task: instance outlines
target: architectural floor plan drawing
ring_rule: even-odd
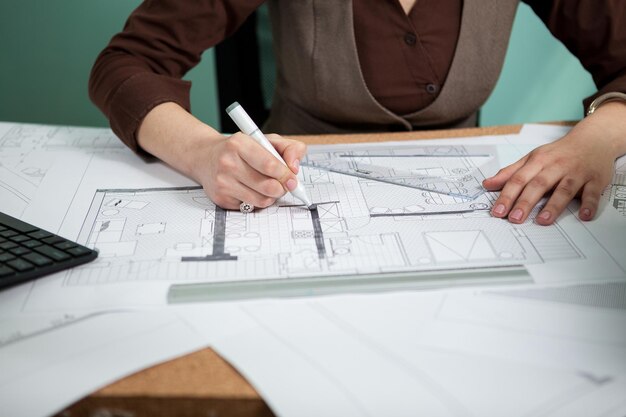
[[[610,203],[622,216],[626,217],[626,157],[621,157],[616,161],[615,168],[615,173],[612,182],[604,191],[604,196]]]
[[[82,153],[114,152],[125,151],[124,146],[114,134],[108,129],[85,128],[58,126],[0,123],[3,132],[0,136],[0,198],[5,210],[10,210],[11,214],[19,216],[32,200],[42,182],[54,166],[57,158],[69,152],[73,154]],[[76,172],[75,176],[81,176],[82,172]],[[81,164],[74,164],[77,168]]]
[[[350,147],[335,149],[330,152],[311,152],[302,160],[302,165],[318,168],[336,173],[355,176],[380,182],[401,185],[423,191],[431,191],[438,194],[457,197],[467,200],[473,200],[485,192],[480,181],[484,178],[476,167],[487,162],[495,163],[493,148],[473,146],[471,152],[464,146],[396,146],[392,149],[354,150]]]
[[[310,211],[288,196],[268,208],[245,214],[216,207],[199,187],[97,190],[79,236],[78,240],[100,251],[99,259],[87,266],[75,269],[66,278],[66,285],[94,284],[130,280],[168,280],[219,281],[288,278],[481,267],[510,266],[559,260],[584,259],[585,255],[560,226],[541,227],[530,221],[518,226],[490,216],[488,210],[494,197],[485,192],[473,202],[443,194],[394,185],[311,167],[302,167],[301,176],[317,209]]]

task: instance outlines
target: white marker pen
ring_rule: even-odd
[[[238,102],[235,102],[226,108],[227,113],[242,132],[255,140],[260,145],[272,154],[276,158],[286,166],[287,165],[280,155],[265,136],[243,108]],[[305,190],[304,186],[296,179],[299,185],[290,193],[296,198],[301,201],[310,209],[314,207]]]

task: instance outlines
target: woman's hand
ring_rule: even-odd
[[[574,197],[581,197],[579,216],[582,220],[591,220],[596,213],[602,192],[612,179],[615,160],[626,152],[626,104],[612,102],[603,105],[592,115],[584,119],[565,136],[556,142],[539,147],[517,162],[502,169],[494,176],[485,180],[483,184],[486,189],[493,191],[502,190],[491,211],[493,216],[501,218],[507,217],[512,223],[523,223],[536,205],[547,193],[552,192],[545,206],[537,216],[536,223],[543,225],[552,224],[559,216]]]
[[[296,174],[299,170],[299,162],[306,152],[306,147],[304,143],[283,138],[277,135],[266,135],[287,164],[288,168],[251,138],[241,133],[227,137],[194,117],[177,104],[168,102],[154,107],[144,118],[138,130],[137,137],[139,145],[145,150],[200,183],[209,197],[219,206],[226,209],[238,209],[241,202],[245,201],[259,207],[267,207],[280,197],[297,186]]]
[[[192,167],[192,177],[201,183],[207,195],[219,206],[226,209],[238,209],[242,200],[257,207],[268,207],[287,192],[296,188],[297,184],[296,174],[299,170],[299,162],[306,152],[306,145],[298,141],[286,139],[276,135],[267,135],[267,137],[288,165],[287,167],[251,138],[240,132],[231,136],[205,141],[195,152]]]

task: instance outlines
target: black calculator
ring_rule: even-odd
[[[0,289],[28,281],[33,279],[92,261],[97,257],[97,252],[79,244],[0,212]]]

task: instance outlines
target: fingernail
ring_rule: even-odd
[[[500,203],[498,204],[497,204],[493,210],[493,212],[497,215],[504,215],[506,209],[504,205],[505,204]]]
[[[521,220],[523,216],[523,210],[518,208],[514,210],[513,211],[509,216],[510,219],[517,221]]]
[[[543,210],[538,216],[538,218],[542,220],[547,221],[550,219],[551,215],[552,214],[548,211]]]
[[[297,158],[292,164],[292,166],[297,174],[298,170],[299,172],[300,162]]]
[[[297,184],[296,180],[292,179],[290,179],[286,182],[286,186],[289,191],[293,191],[297,186]]]
[[[588,218],[591,216],[591,212],[589,208],[584,208],[582,211],[582,213],[583,217]]]

